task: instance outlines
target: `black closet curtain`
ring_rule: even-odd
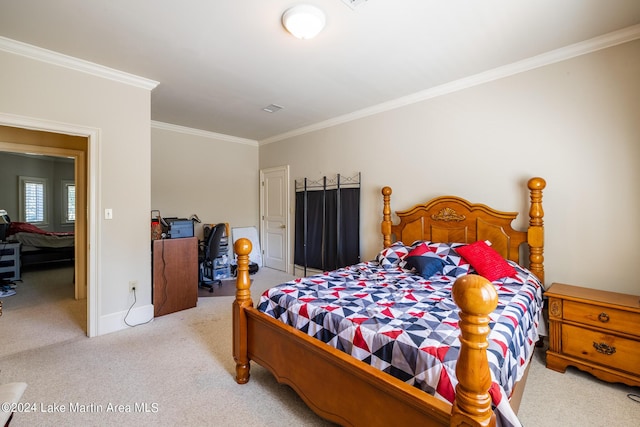
[[[360,188],[340,188],[342,189],[316,190],[306,192],[306,211],[305,207],[305,192],[296,192],[295,250],[294,259],[295,264],[325,271],[334,270],[341,267],[358,263],[360,259],[359,240]],[[306,255],[305,252],[305,217],[306,219]]]
[[[305,192],[300,192],[296,193],[295,235],[295,246],[294,263],[301,266],[305,266],[313,268],[322,269],[323,263],[323,251],[322,246],[324,225],[323,220],[324,205],[323,202],[323,191],[308,191],[306,194],[306,207],[305,204]],[[305,220],[306,222],[306,246],[305,243]]]

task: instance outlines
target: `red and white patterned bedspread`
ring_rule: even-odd
[[[451,291],[456,276],[439,274],[425,279],[399,267],[386,269],[373,260],[311,277],[298,279],[267,290],[262,296],[258,306],[259,310],[371,365],[427,392],[450,402],[454,399],[456,383],[455,366],[459,350],[458,309],[452,298]],[[515,263],[510,262],[517,271],[517,277],[501,279],[494,282],[499,296],[498,308],[491,314],[488,356],[492,379],[491,393],[498,424],[504,426],[521,425],[508,403],[514,384],[521,378],[538,338],[538,328],[543,304],[542,286],[535,276]]]
[[[11,222],[8,233],[8,240],[21,243],[23,246],[23,251],[27,247],[33,247],[26,249],[39,248],[72,248],[75,243],[74,232],[53,232],[42,229],[32,224],[24,222]]]

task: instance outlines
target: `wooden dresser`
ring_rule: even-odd
[[[603,380],[611,382],[619,382],[633,386],[640,386],[640,296],[617,293],[557,283],[554,283],[546,292],[549,304],[549,349],[547,353],[547,367],[563,373],[570,364]]]

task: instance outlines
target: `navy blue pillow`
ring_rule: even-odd
[[[436,257],[426,256],[409,256],[405,258],[405,264],[404,268],[409,269],[415,269],[416,273],[426,279],[430,278],[432,276],[443,269],[444,263],[442,259]]]

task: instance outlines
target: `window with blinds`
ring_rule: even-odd
[[[63,218],[66,223],[70,223],[75,222],[76,191],[75,183],[72,181],[63,181]]]
[[[19,190],[20,197],[20,217],[22,221],[31,223],[42,224],[47,222],[46,196],[47,190],[47,180],[43,178],[19,176],[20,192]]]

